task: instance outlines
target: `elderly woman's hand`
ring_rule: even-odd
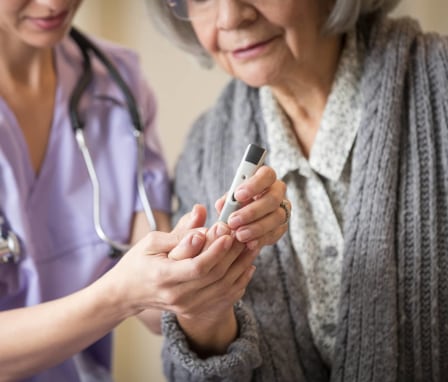
[[[190,343],[192,349],[201,356],[206,356],[224,353],[231,342],[237,337],[238,327],[233,307],[236,302],[242,297],[255,269],[252,264],[258,252],[257,250],[250,250],[244,243],[234,240],[226,255],[216,267],[222,269],[217,273],[223,276],[200,291],[206,299],[189,306],[187,310],[177,312],[178,321]],[[227,224],[217,221],[206,233],[206,240],[202,250],[205,252],[214,247],[220,237],[232,234]]]
[[[285,183],[277,179],[275,171],[271,167],[265,166],[261,166],[254,175],[242,183],[237,189],[235,193],[235,198],[244,206],[230,215],[228,222],[229,227],[235,231],[236,238],[241,242],[246,244],[250,249],[259,249],[263,246],[273,244],[286,232],[291,208],[291,204],[286,198],[286,188]],[[219,213],[224,205],[225,196],[223,196],[214,204]]]

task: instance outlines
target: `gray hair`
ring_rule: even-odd
[[[401,0],[336,0],[326,25],[325,29],[333,33],[343,33],[353,28],[361,16],[379,12],[387,14],[394,9]]]
[[[146,2],[150,17],[155,24],[156,28],[172,42],[180,48],[196,57],[201,65],[205,67],[211,67],[213,63],[212,59],[202,47],[198,40],[190,22],[178,19],[174,16],[164,0],[147,0]],[[330,33],[343,33],[353,28],[361,16],[379,12],[386,14],[390,12],[401,0],[334,0],[334,5],[325,25],[324,30]]]

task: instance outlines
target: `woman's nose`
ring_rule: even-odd
[[[251,0],[216,0],[215,3],[217,15],[216,16],[216,26],[221,29],[227,30],[240,27],[246,23],[252,23],[257,17],[257,10]]]

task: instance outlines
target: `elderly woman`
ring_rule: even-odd
[[[177,168],[176,192],[179,199],[179,216],[197,202],[211,203],[230,183],[239,155],[247,143],[254,142],[269,148],[268,162],[287,185],[292,207],[289,231],[277,244],[265,248],[255,262],[257,269],[242,301],[235,304],[234,313],[239,327],[236,335],[216,343],[229,318],[217,315],[213,307],[198,320],[198,326],[208,318],[207,332],[214,328],[216,336],[200,337],[193,326],[168,313],[163,318],[165,373],[170,380],[188,381],[441,381],[448,369],[448,41],[438,36],[423,34],[416,22],[408,19],[392,20],[386,16],[398,0],[171,0],[148,1],[154,21],[181,47],[194,54],[206,65],[214,61],[233,77],[213,107],[195,123]]]

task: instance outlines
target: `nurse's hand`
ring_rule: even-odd
[[[234,239],[228,229],[217,232],[212,242],[207,242],[206,234],[203,229],[191,229],[183,237],[179,237],[179,232],[183,232],[185,227],[177,228],[169,233],[153,231],[135,245],[105,277],[111,278],[112,292],[127,309],[129,315],[135,315],[146,309],[154,309],[167,310],[186,317],[195,317],[201,308],[211,301],[219,301],[230,306],[241,297],[253,273],[252,263],[256,254],[244,252],[245,246]],[[188,220],[187,224],[197,225]]]
[[[237,189],[235,193],[235,198],[244,206],[230,215],[228,222],[229,227],[235,231],[236,238],[241,242],[246,244],[250,249],[261,249],[261,246],[275,244],[287,230],[289,215],[285,209],[290,212],[291,206],[290,202],[286,200],[286,186],[283,181],[278,180],[275,172],[271,167],[265,166],[261,166],[254,175],[243,182]],[[219,214],[222,209],[225,199],[225,195],[216,202],[215,206]]]

